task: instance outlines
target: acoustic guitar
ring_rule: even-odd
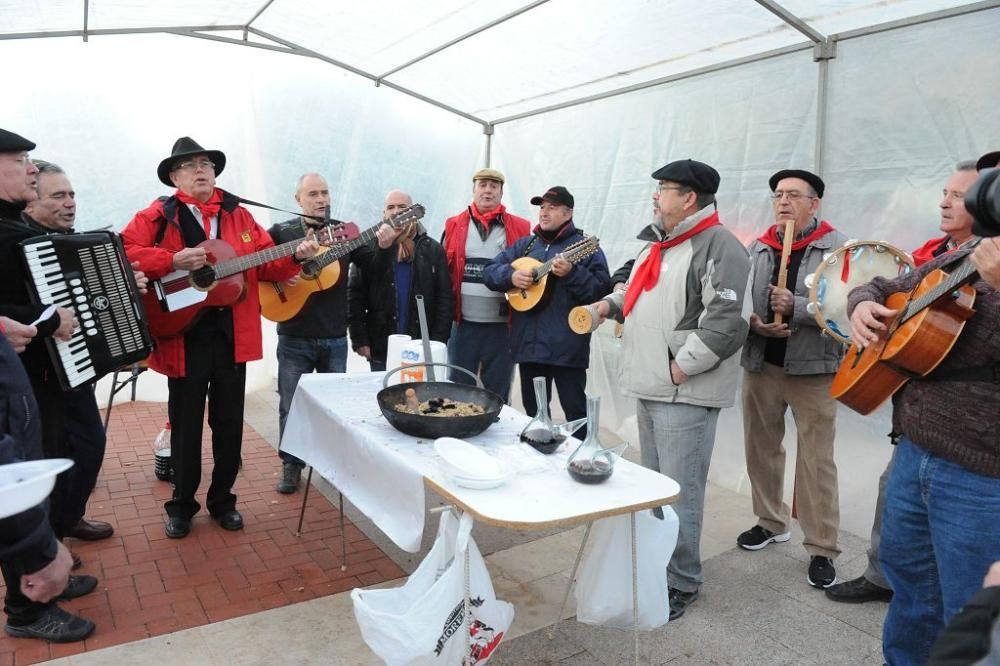
[[[959,337],[967,320],[977,312],[972,307],[977,293],[970,283],[979,275],[967,257],[950,275],[939,268],[926,276],[911,293],[897,292],[888,297],[885,306],[899,311],[887,324],[886,334],[863,350],[852,344],[832,382],[830,395],[861,414],[869,414],[901,388],[911,378],[928,375],[943,361]]]
[[[582,240],[570,245],[554,257],[544,262],[527,256],[516,259],[511,264],[515,270],[526,270],[532,272],[533,284],[526,289],[514,288],[506,292],[506,298],[511,307],[520,312],[527,312],[546,300],[551,290],[551,286],[548,276],[556,259],[560,257],[572,264],[576,263],[596,252],[599,248],[599,239],[594,236],[585,236]]]
[[[244,271],[294,254],[303,238],[245,255],[239,256],[230,244],[220,239],[209,239],[196,246],[205,249],[208,257],[208,264],[194,271],[180,270],[174,271],[157,280],[151,281],[143,300],[150,332],[154,337],[165,338],[182,334],[193,326],[205,308],[230,306],[241,300],[245,294]],[[347,240],[357,235],[356,225],[348,224],[335,227],[328,226],[316,231],[316,240],[323,246]]]
[[[312,259],[304,263],[298,280],[294,285],[272,282],[260,282],[258,286],[262,315],[275,323],[287,321],[299,314],[308,301],[314,294],[333,288],[340,282],[343,272],[339,260],[357,248],[372,240],[379,227],[384,223],[396,228],[421,219],[425,213],[424,207],[418,203],[402,210],[397,213],[360,233],[352,241],[330,248],[325,248]]]

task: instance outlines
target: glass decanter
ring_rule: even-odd
[[[600,397],[588,396],[587,401],[587,436],[570,456],[567,465],[567,471],[574,480],[586,484],[598,484],[604,482],[612,475],[615,462],[627,446],[627,442],[616,447],[605,448],[599,439],[599,421]]]
[[[587,417],[560,425],[553,424],[549,414],[546,384],[544,377],[534,377],[533,382],[537,410],[536,414],[521,432],[520,439],[542,453],[547,454],[553,453],[569,436],[587,423]]]

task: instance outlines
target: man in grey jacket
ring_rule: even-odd
[[[843,354],[842,343],[824,334],[813,315],[807,311],[808,295],[806,276],[813,274],[825,255],[844,244],[845,236],[815,216],[826,186],[817,175],[801,170],[781,170],[769,178],[776,222],[750,246],[753,308],[749,336],[740,361],[745,370],[742,388],[746,460],[758,524],[738,536],[737,543],[742,549],[754,551],[789,539],[790,509],[782,498],[785,471],[784,426],[785,411],[791,407],[797,431],[796,494],[797,515],[805,536],[804,547],[811,557],[806,581],[817,589],[833,586],[836,576],[833,560],[840,552],[837,546],[839,519],[837,472],[833,455],[836,403],[830,395],[830,386]],[[794,221],[794,236],[787,268],[788,289],[776,286],[786,221]],[[776,324],[773,315],[780,313],[786,321]]]
[[[747,296],[749,269],[748,252],[734,235],[721,225],[715,203],[720,177],[714,167],[692,160],[673,161],[651,175],[659,183],[653,197],[656,220],[637,236],[648,243],[635,260],[626,291],[617,291],[594,304],[600,317],[624,315],[623,346],[620,381],[624,393],[636,398],[642,464],[679,481],[681,498],[674,507],[680,522],[677,545],[668,567],[670,619],[677,619],[696,598],[703,580],[699,546],[703,515],[705,488],[720,408],[733,405],[738,369],[737,351],[746,339],[750,304]]]

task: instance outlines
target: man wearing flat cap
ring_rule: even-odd
[[[244,528],[232,489],[241,461],[246,363],[263,357],[257,280],[284,282],[298,273],[299,268],[291,256],[245,271],[244,297],[231,306],[205,308],[182,335],[156,338],[156,348],[148,361],[151,368],[168,377],[171,453],[174,487],[172,498],[166,504],[166,536],[181,539],[189,534],[192,518],[201,508],[195,497],[201,478],[201,444],[206,397],[208,402],[214,464],[206,501],[209,513],[226,531]],[[199,244],[208,239],[222,239],[241,257],[274,246],[273,240],[233,195],[215,186],[215,179],[226,167],[226,156],[219,150],[206,150],[187,136],[176,140],[170,155],[161,161],[156,172],[161,183],[177,189],[171,196],[158,198],[133,218],[123,232],[127,254],[152,281],[175,271],[193,271],[210,264],[208,254]],[[310,259],[319,248],[311,233],[296,247],[295,260]]]
[[[0,128],[0,295],[0,465],[44,458],[42,438],[43,419],[27,372],[26,353],[48,359],[42,340],[52,335],[72,332],[72,316],[58,313],[32,326],[45,307],[31,304],[27,297],[24,273],[14,272],[24,264],[17,243],[24,238],[35,235],[23,226],[19,216],[26,204],[36,198],[35,184],[38,171],[27,154],[36,147],[34,142]],[[67,598],[92,591],[98,582],[92,577],[70,577],[72,557],[56,537],[48,516],[49,503],[46,501],[25,511],[0,519],[0,567],[6,587],[4,607],[7,618],[4,630],[8,635],[57,642],[81,641],[94,631],[94,622],[65,611],[56,605],[57,597]]]
[[[832,560],[840,553],[837,543],[839,520],[837,473],[833,452],[837,404],[830,394],[830,385],[844,352],[840,342],[823,333],[813,314],[807,311],[809,289],[805,278],[814,273],[824,256],[847,242],[846,236],[815,217],[826,186],[818,175],[802,170],[780,170],[769,179],[775,223],[750,245],[753,310],[750,320],[750,333],[740,361],[745,370],[742,389],[746,459],[757,525],[739,535],[737,542],[742,549],[754,551],[790,539],[790,508],[783,500],[785,453],[782,443],[786,411],[791,408],[797,431],[796,494],[797,516],[805,535],[804,547],[811,557],[806,581],[816,588],[827,588],[834,584],[836,575]],[[787,221],[794,221],[794,235],[787,267],[787,288],[776,286]],[[782,315],[784,322],[774,322],[775,314]]]
[[[555,186],[530,201],[532,205],[539,206],[539,222],[531,235],[522,238],[491,261],[484,270],[484,282],[488,288],[503,293],[515,288],[527,289],[535,285],[534,277],[529,270],[515,270],[512,264],[517,258],[530,257],[541,263],[554,259],[546,288],[545,300],[529,310],[512,312],[511,347],[513,359],[519,366],[521,397],[527,414],[534,417],[538,412],[533,386],[533,378],[545,377],[549,397],[554,381],[567,421],[586,417],[586,384],[590,353],[590,335],[577,335],[568,326],[568,315],[573,307],[592,302],[610,291],[612,282],[602,249],[571,264],[561,253],[586,237],[573,223],[574,197],[565,187]],[[576,432],[577,438],[584,438],[585,428]]]
[[[705,489],[719,411],[734,403],[738,369],[737,353],[747,336],[749,311],[748,280],[750,266],[746,248],[720,222],[714,201],[721,177],[712,166],[693,160],[673,161],[651,175],[658,183],[653,199],[656,221],[641,231],[638,238],[648,243],[635,260],[626,290],[610,294],[596,304],[601,317],[624,315],[620,383],[624,393],[636,398],[642,464],[679,481],[681,500],[672,506],[679,518],[678,542],[668,567],[670,619],[678,619],[697,598],[703,577],[699,546],[703,515]]]
[[[455,299],[455,324],[449,340],[449,363],[478,374],[487,389],[508,400],[513,373],[513,362],[510,350],[509,326],[510,310],[503,295],[490,290],[483,282],[483,270],[489,261],[530,232],[530,221],[508,212],[501,202],[505,180],[504,174],[493,168],[483,168],[473,174],[473,200],[464,211],[446,220],[442,241],[446,253]],[[453,382],[472,384],[472,379],[464,373],[453,372],[450,377]]]

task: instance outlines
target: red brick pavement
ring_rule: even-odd
[[[295,536],[302,495],[280,496],[273,488],[281,468],[274,449],[248,425],[244,428],[243,467],[235,488],[246,528],[232,533],[219,528],[204,511],[195,517],[189,537],[178,540],[165,538],[162,504],[170,496],[170,485],[154,478],[151,444],[167,418],[165,404],[136,402],[115,406],[108,432],[108,448],[98,485],[89,501],[87,517],[111,522],[116,527],[114,537],[94,543],[67,539],[67,545],[83,558],[83,567],[75,573],[97,575],[100,584],[93,594],[62,604],[64,608],[94,620],[98,629],[84,642],[56,646],[29,639],[14,639],[0,633],[0,666],[21,666],[190,628],[402,577],[406,574],[350,522],[346,522],[347,572],[342,571],[339,512],[317,490],[310,493],[301,537]],[[203,480],[198,499],[203,506],[212,462],[207,425],[205,429]]]

